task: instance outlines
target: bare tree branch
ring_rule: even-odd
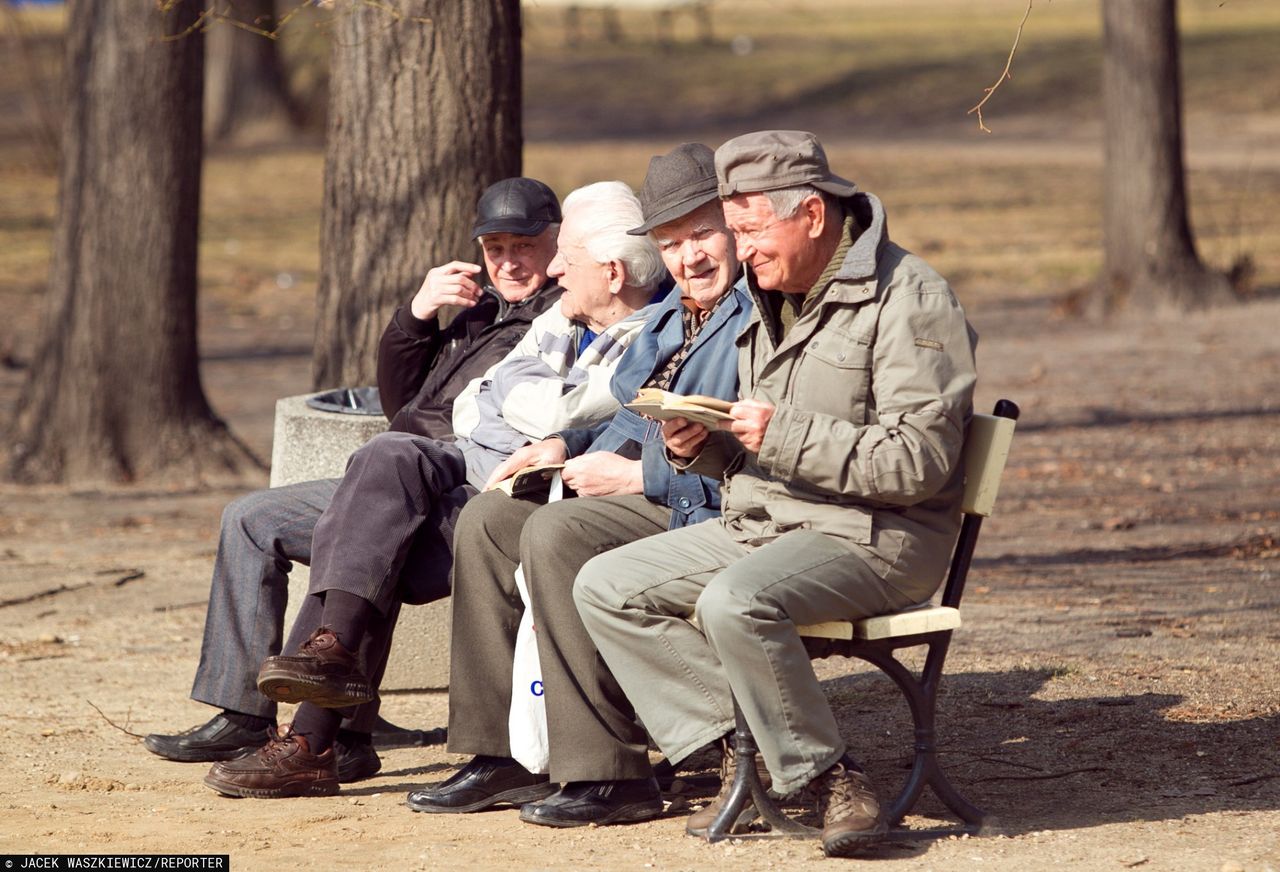
[[[1029,17],[1035,0],[1028,0],[1028,7],[1018,27],[1013,44],[1004,68],[996,82],[984,90],[985,95],[981,101],[969,110],[966,114],[972,114],[977,113],[977,118],[980,130],[988,135],[992,132],[983,122],[982,108],[1004,81],[1011,79],[1011,66],[1018,47],[1024,26]]]

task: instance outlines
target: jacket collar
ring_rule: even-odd
[[[532,294],[514,303],[508,302],[497,290],[492,284],[487,284],[482,287],[482,293],[493,299],[498,304],[498,314],[496,320],[500,321],[505,319],[510,315],[527,307],[532,318],[549,308],[548,303],[557,300],[562,289],[554,278],[548,278],[540,288]]]
[[[877,196],[867,193],[859,193],[843,201],[847,208],[851,210],[863,230],[845,257],[831,284],[823,295],[821,302],[860,303],[874,298],[877,290],[877,264],[888,241],[887,221],[884,209]]]

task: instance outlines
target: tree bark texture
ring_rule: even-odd
[[[1104,266],[1101,287],[1105,310],[1113,311],[1126,306],[1141,313],[1153,309],[1183,310],[1218,302],[1232,294],[1225,277],[1206,268],[1197,254],[1188,218],[1182,128],[1179,53],[1175,0],[1103,0],[1103,94],[1105,133],[1104,208]]]
[[[65,113],[59,199],[48,300],[41,337],[8,442],[8,473],[19,481],[94,482],[170,478],[186,482],[238,471],[252,459],[210,410],[199,379],[196,337],[197,244],[201,159],[202,34],[188,31],[203,4],[179,0],[162,10],[154,0],[72,0],[68,13]]]
[[[372,383],[379,337],[396,305],[407,304],[430,268],[457,258],[475,262],[478,253],[470,235],[476,201],[487,184],[520,173],[522,145],[520,15],[519,0],[402,0],[397,5],[348,2],[335,7],[314,364],[314,379],[317,389]]]
[[[276,0],[232,0],[223,19],[216,20],[208,27],[205,87],[205,130],[208,141],[271,139],[296,128],[302,123],[300,110],[290,95],[278,40],[258,31],[274,32],[276,25]],[[254,30],[236,26],[232,20],[241,22]]]

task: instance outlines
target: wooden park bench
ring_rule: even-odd
[[[914,723],[914,760],[906,781],[886,809],[888,826],[897,827],[927,786],[964,822],[966,831],[979,831],[987,815],[963,797],[947,778],[938,761],[935,723],[937,694],[952,633],[962,625],[959,608],[971,560],[984,517],[991,515],[1020,409],[1011,400],[999,400],[992,415],[974,415],[964,445],[965,489],[962,504],[963,518],[940,604],[925,604],[894,613],[854,621],[838,620],[797,628],[812,657],[844,656],[861,659],[879,668],[895,682],[904,695]],[[756,742],[735,700],[737,770],[731,793],[705,837],[712,842],[728,838],[776,837],[795,838],[817,837],[821,831],[789,818],[767,793],[756,769]],[[770,830],[764,833],[732,834],[731,829],[751,801]],[[927,646],[926,662],[918,677],[894,655],[897,650]]]

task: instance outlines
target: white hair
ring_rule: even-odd
[[[562,202],[563,215],[574,214],[578,239],[595,262],[602,264],[617,261],[623,263],[630,285],[652,291],[667,273],[657,248],[648,236],[631,236],[626,231],[644,223],[643,213],[637,197],[628,185],[620,181],[603,181],[573,190]]]
[[[838,201],[834,196],[822,191],[811,185],[804,184],[795,186],[777,189],[763,192],[769,201],[777,219],[784,220],[790,218],[796,214],[804,200],[811,196],[817,196],[822,199],[829,214],[834,206],[838,206]]]

